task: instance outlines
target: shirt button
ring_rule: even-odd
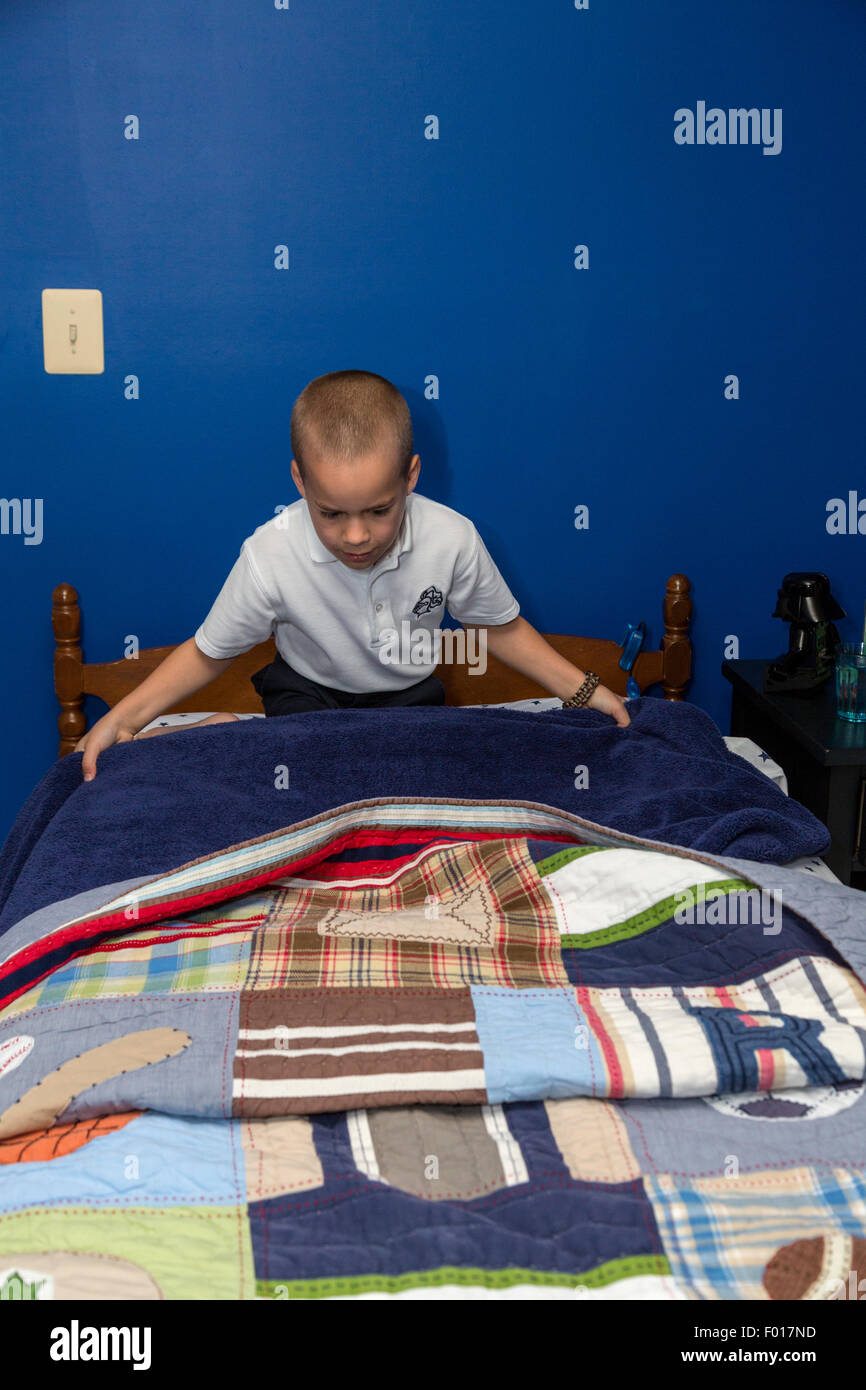
[[[383,609],[383,604],[378,602],[375,606],[375,612],[380,613]]]

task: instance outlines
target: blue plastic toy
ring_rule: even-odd
[[[631,674],[634,663],[642,647],[645,636],[645,625],[641,622],[636,625],[628,624],[626,634],[621,644],[623,651],[618,663],[619,667],[628,673],[626,694],[628,698],[639,697],[641,692],[638,683]]]

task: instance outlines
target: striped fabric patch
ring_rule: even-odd
[[[594,1078],[593,1093],[617,1098],[634,1097],[709,1095],[730,1091],[782,1089],[862,1078],[866,1064],[866,994],[854,973],[824,959],[806,957],[789,961],[758,977],[725,986],[634,988],[576,988],[575,997],[604,1066],[604,1075]]]
[[[431,996],[417,991],[371,990],[350,994],[323,990],[247,993],[241,996],[238,1039],[233,1078],[233,1115],[262,1116],[406,1104],[416,1100],[446,1105],[486,1103],[484,1065],[470,992],[454,990]]]

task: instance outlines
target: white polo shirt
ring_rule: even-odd
[[[218,659],[234,657],[274,635],[277,649],[287,663],[304,676],[327,686],[354,693],[405,688],[432,674],[437,662],[381,661],[378,652],[404,630],[403,622],[433,631],[440,627],[445,609],[460,623],[495,626],[507,623],[519,614],[519,607],[469,518],[414,491],[407,498],[402,526],[390,550],[369,570],[351,570],[326,549],[316,534],[304,498],[294,503],[261,526],[243,543],[238,559],[194,639],[202,653]]]

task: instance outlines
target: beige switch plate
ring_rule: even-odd
[[[42,294],[44,364],[46,373],[59,374],[99,374],[104,372],[102,293],[97,289],[43,289]]]

